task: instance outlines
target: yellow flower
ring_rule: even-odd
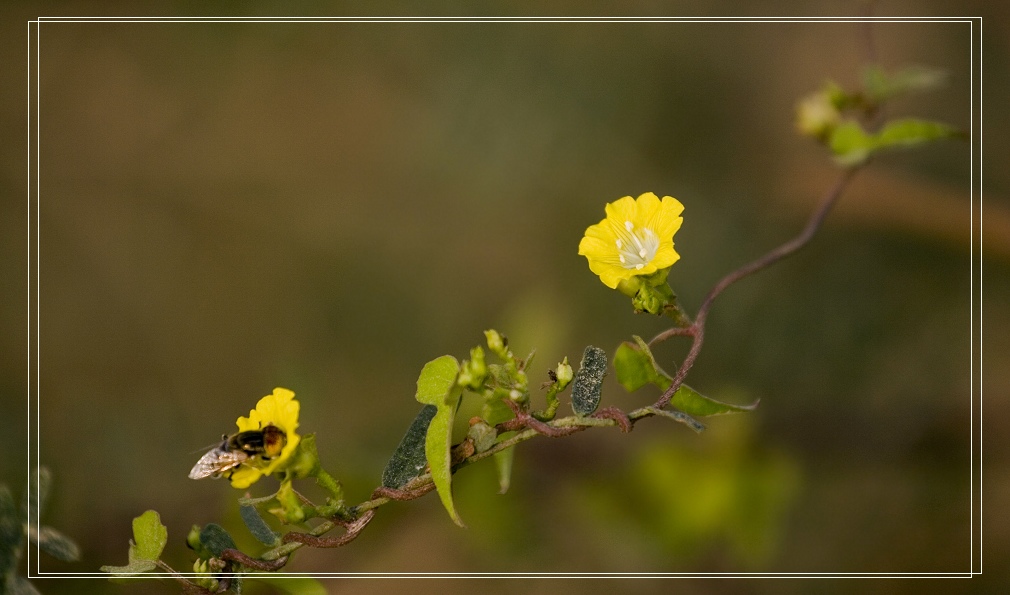
[[[272,394],[260,399],[255,409],[251,410],[248,417],[241,417],[237,419],[238,432],[261,430],[268,425],[276,426],[285,434],[285,443],[279,454],[266,460],[259,456],[238,467],[231,477],[232,486],[239,489],[247,488],[262,476],[271,474],[282,469],[288,464],[300,441],[300,436],[295,432],[298,426],[299,404],[294,398],[294,392],[284,388],[275,388]]]
[[[619,283],[635,276],[646,276],[671,266],[680,258],[674,249],[673,236],[682,224],[683,205],[676,198],[665,196],[661,200],[652,192],[640,195],[637,200],[628,195],[606,206],[607,217],[598,224],[589,227],[579,245],[579,254],[587,257],[591,271],[599,276],[602,282],[610,288],[617,288]]]

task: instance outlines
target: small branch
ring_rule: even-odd
[[[282,557],[272,561],[267,562],[250,557],[239,550],[232,548],[226,548],[221,553],[220,558],[227,561],[236,562],[246,567],[261,571],[276,571],[283,567],[287,562],[287,557]]]
[[[668,335],[687,334],[693,337],[690,350],[676,373],[670,386],[654,404],[655,409],[663,409],[669,402],[675,392],[679,389],[698,356],[704,340],[705,325],[708,313],[716,297],[731,285],[753,273],[761,270],[792,254],[810,242],[819,229],[830,210],[846,188],[858,169],[854,167],[843,170],[839,178],[823,197],[819,206],[811,216],[802,232],[796,237],[748,264],[724,276],[709,292],[702,303],[688,333],[675,332]],[[662,332],[654,341],[665,339]]]
[[[375,514],[375,510],[368,510],[354,521],[346,523],[341,523],[346,529],[345,534],[335,538],[325,538],[307,533],[293,532],[287,533],[282,540],[285,543],[296,542],[313,547],[320,548],[333,548],[342,546],[354,540],[367,524],[371,521]],[[277,568],[284,565],[280,564]]]

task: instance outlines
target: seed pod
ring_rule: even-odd
[[[578,415],[587,416],[593,413],[597,408],[600,402],[603,378],[606,374],[608,362],[607,356],[604,350],[594,346],[587,346],[584,353],[578,372],[574,376],[572,392],[572,405],[574,410]]]

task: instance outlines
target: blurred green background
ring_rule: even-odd
[[[866,59],[866,25],[852,23],[400,24],[45,24],[41,26],[40,262],[40,458],[55,474],[55,491],[43,519],[77,540],[85,553],[79,564],[43,559],[43,572],[88,572],[125,561],[131,518],[152,507],[170,530],[166,561],[187,571],[186,532],[193,523],[219,522],[244,537],[232,487],[185,478],[199,454],[276,385],[293,389],[302,403],[301,431],[317,433],[321,456],[355,502],[366,498],[415,412],[414,383],[423,363],[446,352],[462,358],[490,326],[506,332],[517,351],[538,348],[533,379],[565,355],[576,361],[587,343],[612,349],[633,334],[653,336],[663,323],[631,312],[626,299],[604,287],[575,252],[585,226],[601,220],[605,202],[648,191],[676,196],[686,207],[671,283],[690,312],[720,276],[794,235],[836,174],[825,153],[793,131],[793,104],[828,78],[853,86]],[[629,437],[608,429],[520,446],[511,491],[499,496],[491,464],[471,467],[454,479],[458,508],[469,529],[454,527],[434,496],[385,507],[358,540],[340,551],[301,551],[288,570],[306,572],[964,572],[970,569],[971,300],[969,144],[950,143],[881,158],[856,181],[816,241],[799,255],[726,291],[711,313],[705,348],[688,382],[715,399],[762,402],[756,413],[711,419],[702,436],[660,419],[642,422]],[[999,423],[1007,415],[1010,277],[1010,175],[992,164],[1006,157],[1005,115],[988,110],[983,238],[986,580],[818,583],[820,592],[979,592],[1010,573],[998,550],[1010,543],[1010,525],[997,511],[1010,493],[1010,467]],[[4,197],[3,372],[0,376],[0,480],[21,491],[27,455],[25,21],[37,15],[121,14],[116,4],[8,4],[3,25],[7,56],[0,116],[5,134],[0,189]],[[972,126],[969,25],[905,22],[872,26],[875,50],[885,68],[919,64],[950,72],[946,88],[898,101],[893,110]],[[809,581],[698,582],[650,580],[606,584],[618,592],[807,592]],[[983,44],[987,106],[1006,98],[1008,37],[990,18]],[[738,14],[733,3],[596,4],[592,14]],[[582,590],[596,583],[419,582],[409,586],[420,593],[472,587],[487,592]],[[34,582],[44,592],[171,593],[175,586],[66,579]],[[785,3],[748,6],[749,14],[859,14],[861,3]],[[980,14],[981,4],[879,2],[876,14]],[[399,583],[334,578],[327,587],[346,594],[407,587]],[[604,402],[628,408],[654,400],[654,393],[626,394],[609,378]],[[314,14],[310,8],[247,2],[230,14]],[[484,9],[493,14],[574,14],[591,8],[524,9],[500,5]],[[184,2],[129,14],[195,14],[203,4]],[[665,361],[679,360],[686,345],[673,342],[659,351]],[[402,7],[381,4],[373,14],[404,14]]]

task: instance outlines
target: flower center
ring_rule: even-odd
[[[625,221],[623,229],[617,228],[616,246],[618,250],[619,260],[622,266],[627,269],[640,270],[654,259],[659,247],[659,238],[652,230],[646,227],[635,227],[631,221]]]

